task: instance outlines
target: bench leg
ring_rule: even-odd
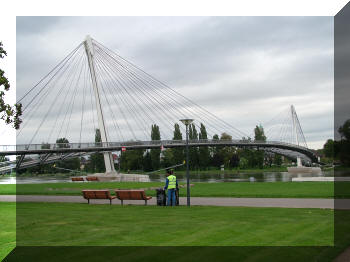
[[[147,205],[147,200],[145,200],[145,205]]]
[[[123,205],[123,200],[121,200],[121,205]]]
[[[112,202],[112,199],[110,199],[110,206]]]
[[[88,205],[90,203],[90,199],[88,199]]]

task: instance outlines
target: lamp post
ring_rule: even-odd
[[[187,206],[190,206],[190,191],[189,174],[189,158],[188,141],[188,126],[195,120],[191,119],[182,119],[180,120],[186,127],[186,169],[187,187]]]

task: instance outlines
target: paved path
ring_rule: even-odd
[[[337,199],[335,205],[333,199],[288,198],[225,198],[203,197],[191,197],[191,205],[221,206],[235,206],[258,207],[273,207],[296,208],[311,208],[344,209],[350,209],[350,199]],[[17,198],[17,202],[58,202],[81,203],[88,203],[82,196],[57,196],[35,195],[0,195],[0,202],[15,202]],[[95,204],[106,204],[110,202],[107,200],[91,200],[90,203]],[[144,201],[124,201],[124,204],[131,204],[144,205]],[[186,197],[180,197],[180,205],[186,205]],[[156,199],[154,197],[148,202],[151,206],[156,204]],[[114,199],[112,204],[121,204],[120,200]]]
[[[350,247],[348,247],[345,251],[340,254],[333,262],[349,262],[350,260]]]

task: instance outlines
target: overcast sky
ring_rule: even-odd
[[[250,136],[256,124],[266,123],[282,111],[287,109],[292,103],[295,107],[309,147],[314,148],[321,148],[326,140],[333,137],[333,17],[17,17],[17,98],[21,97],[89,34],[98,41],[187,97]],[[34,123],[39,124],[38,118]]]

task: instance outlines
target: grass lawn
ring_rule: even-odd
[[[337,236],[335,240],[336,246],[313,247],[309,245],[333,245],[333,219],[334,211],[318,209],[253,208],[229,207],[184,207],[168,208],[152,206],[119,206],[58,203],[17,203],[18,225],[18,245],[67,246],[65,247],[17,247],[15,252],[10,256],[8,261],[22,261],[23,257],[28,261],[46,261],[49,256],[51,261],[80,261],[83,257],[85,261],[99,261],[103,258],[114,262],[117,256],[123,261],[164,261],[164,253],[172,257],[171,261],[193,261],[194,256],[201,261],[215,260],[222,261],[251,261],[267,262],[276,261],[290,262],[331,261],[350,244],[350,211],[336,211],[336,226]],[[0,251],[0,260],[15,246],[15,203],[0,203],[1,228],[0,237]],[[160,245],[187,246],[195,245],[192,247],[155,247]],[[277,247],[277,245],[286,245],[295,247]],[[303,244],[310,247],[296,247]],[[125,247],[115,247],[111,245],[121,245]],[[273,247],[264,247],[260,245],[269,245]],[[237,247],[227,247],[230,245],[237,245]],[[246,245],[259,245],[259,247]]]
[[[194,187],[191,187],[191,196],[196,197],[246,197],[299,198],[334,198],[334,182],[280,182],[266,183],[258,182],[254,183],[244,182],[203,183],[194,183]],[[118,188],[125,188],[129,189],[157,187],[162,187],[165,183],[155,182],[146,183],[130,182],[89,182],[79,183],[81,182],[71,183],[26,184],[17,184],[17,195],[25,194],[40,195],[81,195],[81,189],[108,189],[112,190]],[[342,198],[350,198],[350,182],[336,182],[337,193],[337,197]],[[4,184],[0,186],[0,194],[16,194],[16,185],[12,184]],[[180,196],[185,196],[187,190],[184,188],[180,189]],[[155,196],[155,190],[148,190],[147,195]]]
[[[16,203],[0,203],[0,223],[1,227],[0,232],[0,262],[16,245]]]
[[[282,166],[278,167],[279,166],[275,166],[273,167],[256,168],[242,169],[237,168],[233,169],[225,169],[225,173],[228,174],[248,173],[252,173],[273,172],[287,172],[287,168],[286,166]],[[208,170],[192,170],[190,171],[192,175],[199,174],[203,175],[204,174],[218,174],[222,173],[221,169],[212,169]],[[184,175],[186,174],[186,170],[176,170],[175,173],[178,174]],[[163,170],[156,172],[150,172],[153,174],[163,174],[166,172]],[[137,172],[131,171],[134,173],[147,174],[147,172]]]
[[[173,208],[150,206],[136,206],[96,205],[61,203],[17,203],[17,245],[22,246],[159,246],[280,246],[333,246],[333,210],[311,209],[262,208],[228,207],[189,207],[184,206]]]

